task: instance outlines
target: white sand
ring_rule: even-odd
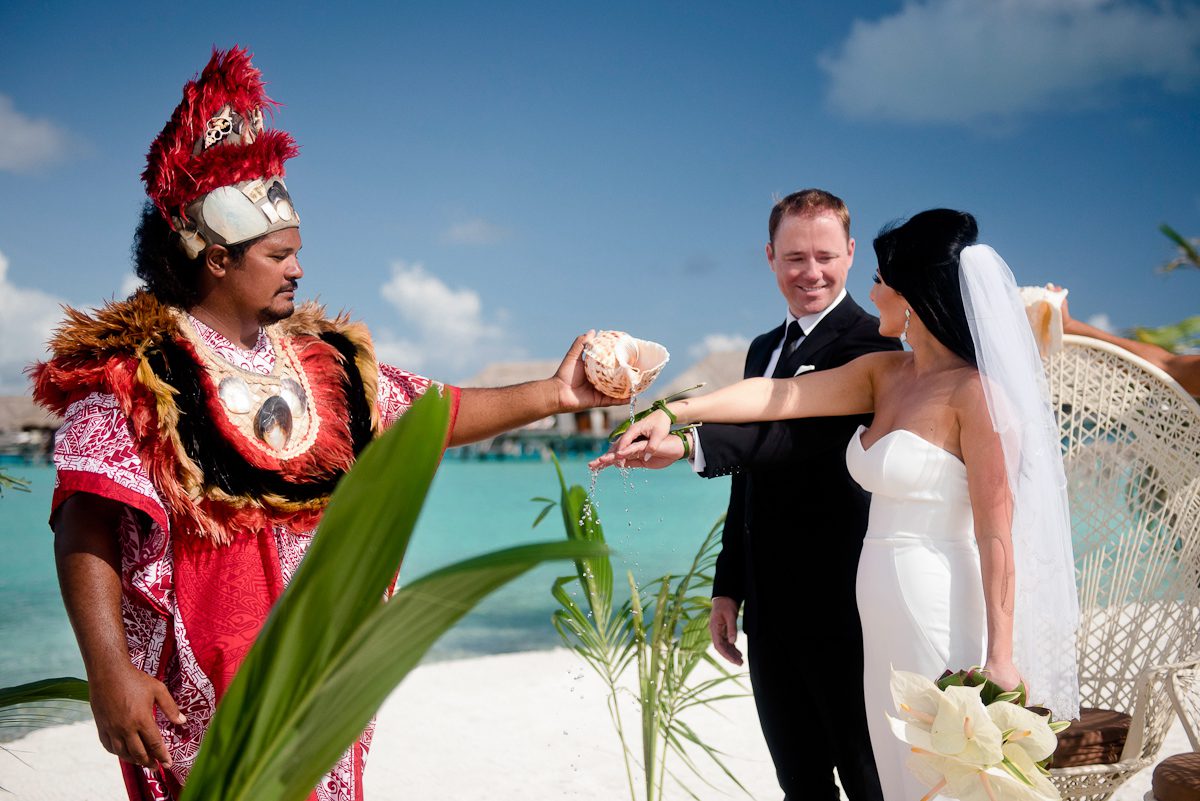
[[[522,801],[542,799],[627,799],[629,795],[618,742],[611,726],[601,682],[581,661],[565,650],[495,656],[426,665],[415,670],[386,703],[379,716],[378,727],[366,773],[366,796],[369,801],[388,799]],[[125,797],[115,759],[101,749],[91,722],[41,730],[6,746],[9,753],[0,752],[0,784],[15,801],[118,801]],[[729,754],[727,763],[756,799],[764,801],[781,797],[759,729],[752,699],[748,697],[718,704],[719,713],[696,709],[688,720],[705,740]],[[701,799],[746,797],[712,769],[705,772],[722,790],[704,788],[675,758],[667,766],[678,768]],[[1151,781],[1148,769],[1135,777],[1114,797],[1115,801],[1140,801]],[[1177,723],[1163,750],[1164,755],[1190,750],[1181,727]],[[627,736],[637,748],[640,727],[631,700],[624,708]],[[666,794],[673,801],[689,797],[675,787]]]

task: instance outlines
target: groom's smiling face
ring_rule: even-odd
[[[781,292],[787,300],[791,312],[797,317],[823,312],[843,290],[853,259],[855,241],[848,236],[840,221],[832,214],[789,215],[780,222],[773,242],[767,245],[766,254]]]

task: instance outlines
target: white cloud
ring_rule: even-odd
[[[509,229],[481,218],[474,218],[451,225],[442,234],[442,241],[454,244],[475,245],[489,245],[498,243],[508,238],[511,233]]]
[[[1091,316],[1085,321],[1087,324],[1099,329],[1108,333],[1116,333],[1116,329],[1111,320],[1110,316],[1106,313],[1099,313]]]
[[[47,120],[30,118],[17,110],[9,97],[0,94],[0,169],[15,172],[28,172],[60,160],[65,156],[70,146],[70,138],[67,133]]]
[[[693,360],[699,361],[711,353],[724,352],[744,352],[749,348],[750,340],[743,336],[736,334],[713,333],[706,336],[699,343],[692,345],[689,349],[689,354]]]
[[[445,380],[462,379],[467,371],[476,371],[490,361],[520,359],[525,353],[513,347],[508,334],[499,323],[503,312],[486,315],[478,292],[467,288],[452,288],[426,270],[422,264],[399,261],[393,265],[391,279],[381,287],[381,295],[396,309],[405,325],[406,335],[397,336],[381,328],[376,340],[377,354],[381,360],[409,369],[421,370],[433,377]]]
[[[123,278],[117,297],[122,298],[127,297],[144,286],[143,281],[135,273],[128,273]]]
[[[31,363],[46,357],[45,344],[63,316],[60,306],[65,301],[39,290],[20,287],[9,282],[7,275],[9,263],[6,257],[0,252],[0,394],[26,394],[29,390],[28,380],[22,372]]]
[[[828,100],[835,109],[851,117],[918,123],[976,124],[992,122],[1007,126],[1026,113],[1055,108],[1079,108],[1099,104],[1129,79],[1149,80],[1171,90],[1193,85],[1200,79],[1200,8],[1138,3],[1133,0],[912,0],[897,13],[872,21],[856,20],[847,39],[818,60],[829,79]]]

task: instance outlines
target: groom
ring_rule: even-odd
[[[883,715],[885,710],[864,710],[862,690],[863,652],[855,594],[856,569],[866,527],[869,496],[848,475],[844,455],[856,426],[871,423],[868,415],[741,425],[707,424],[694,431],[694,468],[705,477],[733,474],[731,494],[714,582],[711,633],[716,650],[731,663],[743,664],[735,644],[738,609],[743,606],[749,653],[749,671],[763,733],[787,799],[839,799],[832,775],[835,766],[850,801],[878,801],[882,798],[866,725],[866,714]],[[867,352],[901,349],[899,341],[879,336],[877,319],[863,311],[844,290],[856,245],[849,233],[849,213],[844,201],[821,189],[807,189],[782,198],[771,211],[766,256],[787,306],[785,321],[753,340],[746,359],[745,377],[784,377],[840,366]],[[663,446],[676,445],[682,457],[682,441],[669,436]],[[672,461],[656,457],[648,466],[661,467]]]

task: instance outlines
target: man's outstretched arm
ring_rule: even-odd
[[[592,336],[591,332],[576,338],[554,375],[549,378],[506,387],[480,389],[466,388],[461,390],[458,413],[449,443],[451,447],[486,439],[555,414],[626,403],[627,400],[614,399],[602,394],[587,381],[581,357],[584,346]]]
[[[1071,317],[1068,310],[1068,304],[1064,301],[1062,309],[1064,331],[1068,334],[1073,334],[1098,339],[1120,347],[1133,353],[1160,368],[1174,379],[1191,395],[1200,397],[1200,355],[1176,354],[1156,345],[1122,337],[1112,334]]]
[[[130,664],[121,609],[120,550],[117,531],[123,507],[117,502],[86,493],[76,493],[61,504],[54,520],[56,564],[63,600],[81,651],[90,687],[91,705],[100,741],[106,749],[123,760],[148,767],[172,764],[154,717],[154,705],[158,705],[169,720],[178,725],[186,721],[163,684]]]

